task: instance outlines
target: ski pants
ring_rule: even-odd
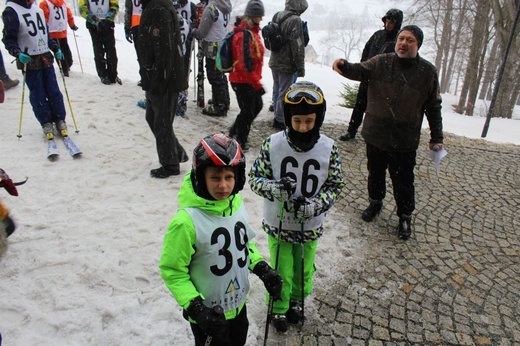
[[[26,70],[26,83],[30,92],[29,99],[36,118],[42,126],[47,123],[54,122],[61,120],[65,120],[66,114],[63,97],[58,85],[54,68],[55,67],[51,66],[50,67],[36,70]]]
[[[118,61],[115,42],[114,27],[108,26],[101,30],[100,30],[95,26],[87,22],[87,27],[91,36],[93,48],[94,58],[97,73],[100,79],[107,78],[113,82],[114,82],[118,75],[117,68]]]
[[[160,165],[172,169],[179,169],[179,160],[186,152],[179,142],[174,133],[173,126],[178,99],[178,92],[173,91],[169,86],[164,93],[154,94],[148,91],[145,94],[147,103],[146,114],[146,120],[156,140],[156,146]]]
[[[251,84],[243,83],[231,83],[232,87],[235,92],[240,110],[240,112],[237,116],[234,123],[229,130],[229,135],[236,138],[243,148],[250,132],[251,126],[254,120],[260,112],[263,106],[262,96],[262,92],[258,90],[255,90]]]
[[[368,143],[366,144],[368,176],[368,191],[370,199],[382,201],[386,194],[386,170],[388,169],[393,185],[393,193],[397,208],[397,214],[399,217],[403,215],[411,215],[415,208],[415,203],[414,172],[414,168],[416,164],[416,151],[404,152],[390,152],[382,150]]]
[[[352,134],[356,134],[358,129],[362,122],[365,111],[366,111],[367,103],[368,84],[365,82],[361,82],[359,86],[355,105],[351,115],[351,117],[347,131]]]
[[[290,300],[302,301],[302,270],[301,247],[301,243],[288,243],[281,240],[280,245],[277,271],[283,280],[281,295],[281,300],[274,302],[273,309],[273,313],[278,314],[285,314],[289,308]],[[312,291],[313,285],[313,276],[316,270],[314,263],[318,240],[315,240],[310,242],[304,243],[304,255],[303,264],[304,268],[303,291],[303,296],[304,300]],[[278,238],[274,236],[268,236],[268,243],[271,261],[271,267],[274,268],[276,263],[276,256],[278,244]],[[269,296],[266,302],[269,303]]]
[[[283,107],[285,94],[291,85],[294,83],[296,74],[289,74],[276,70],[272,69],[273,83],[273,93],[272,97],[274,105],[274,117],[277,122],[281,123],[285,123],[284,118],[284,111]]]
[[[224,333],[227,337],[227,340],[223,340],[213,337],[209,345],[214,346],[242,346],[246,344],[249,325],[249,322],[247,318],[247,309],[245,303],[241,311],[235,318],[228,320],[229,325]],[[206,342],[208,337],[206,333],[195,323],[190,323],[193,334],[195,338],[195,346],[207,346]]]
[[[132,37],[134,48],[136,52],[137,61],[140,67],[140,61],[138,49],[139,45],[139,27],[138,25],[136,26],[131,27],[130,31],[132,35]]]
[[[211,85],[212,89],[212,96],[213,104],[223,107],[228,111],[230,104],[230,98],[229,94],[228,83],[226,75],[221,71],[216,68],[216,60],[213,58],[206,58],[206,66],[207,76],[208,80]]]
[[[73,59],[71,51],[67,38],[65,37],[66,38],[62,38],[56,39],[61,50],[63,54],[63,58],[61,61],[62,69],[64,73],[67,73],[70,69],[73,63]]]

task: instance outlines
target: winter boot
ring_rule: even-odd
[[[217,104],[209,104],[202,110],[202,114],[210,116],[225,117],[227,116],[227,109],[225,106]]]
[[[304,319],[303,312],[302,303],[298,301],[294,300],[291,299],[289,309],[286,314],[287,319],[288,323],[295,324],[297,324]]]
[[[347,132],[339,137],[340,140],[343,141],[348,141],[355,138],[356,134],[355,132],[351,132],[347,131]]]
[[[59,120],[56,124],[57,128],[59,131],[61,136],[63,137],[67,137],[68,135],[67,125],[66,124],[64,120]]]
[[[412,230],[411,229],[411,215],[401,215],[400,218],[398,228],[398,237],[401,239],[405,240],[409,239]]]
[[[54,139],[54,128],[52,123],[47,123],[42,126],[42,128],[44,133],[47,139],[50,140]]]
[[[156,178],[162,179],[167,178],[173,175],[178,175],[180,174],[180,170],[181,169],[168,166],[163,166],[157,169],[152,169],[150,172],[151,177]]]
[[[2,78],[2,79],[4,86],[5,90],[9,90],[9,89],[14,87],[18,85],[19,84],[19,80],[15,79],[13,80],[11,79],[7,76],[4,77],[6,78]]]
[[[382,208],[382,201],[376,200],[370,200],[370,204],[369,205],[362,213],[362,219],[367,222],[371,222],[380,212]]]
[[[280,333],[286,333],[288,328],[287,319],[285,315],[283,314],[273,314],[272,319],[273,324],[276,330]]]

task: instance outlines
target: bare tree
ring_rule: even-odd
[[[488,1],[477,1],[477,6],[475,15],[473,32],[466,70],[462,89],[459,97],[459,101],[455,111],[461,114],[466,110],[466,115],[472,115],[478,89],[479,81],[479,76],[482,76],[481,67],[487,46],[486,45],[486,40],[482,41],[486,36],[487,31],[487,26],[489,22],[489,13],[490,9]]]
[[[507,59],[502,80],[494,109],[493,116],[496,117],[511,118],[515,104],[518,98],[518,81],[520,77],[520,69],[519,65],[520,53],[520,26],[517,26],[516,32],[511,32],[512,27],[516,16],[520,8],[520,2],[517,0],[490,0],[491,6],[494,17],[494,26],[499,46],[499,56],[503,57],[510,35],[514,38],[511,43],[508,60]]]
[[[356,18],[355,19],[349,18],[351,19],[344,19],[339,21],[335,20],[330,22],[332,23],[327,31],[327,36],[320,40],[320,44],[326,47],[326,51],[335,50],[340,52],[349,61],[351,53],[355,50],[362,51],[364,42],[363,40],[364,34],[364,21]]]

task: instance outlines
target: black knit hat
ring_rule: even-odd
[[[404,30],[412,32],[416,38],[418,42],[418,48],[420,48],[422,44],[423,40],[423,32],[418,26],[414,25],[406,25],[398,32],[406,31]]]
[[[247,3],[244,15],[250,17],[263,17],[265,14],[264,6],[261,0],[251,0]]]

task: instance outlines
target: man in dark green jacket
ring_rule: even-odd
[[[188,161],[188,157],[184,149],[175,136],[173,129],[173,123],[177,106],[179,92],[188,88],[185,68],[184,57],[182,53],[182,43],[177,14],[172,2],[168,0],[141,0],[143,10],[139,30],[138,48],[140,63],[141,86],[145,93],[147,103],[146,114],[146,120],[156,139],[156,145],[161,168],[151,170],[151,176],[155,178],[166,178],[172,175],[180,175],[179,163]]]
[[[430,149],[441,149],[443,144],[441,101],[437,71],[433,65],[417,54],[423,40],[423,34],[421,29],[413,24],[402,28],[398,35],[394,53],[378,55],[362,63],[352,64],[343,59],[339,59],[334,62],[333,69],[347,78],[360,81],[370,80],[368,88],[368,102],[362,134],[367,146],[368,186],[370,205],[362,214],[363,220],[370,222],[380,213],[386,192],[386,169],[388,169],[393,183],[394,195],[397,206],[397,214],[399,218],[398,234],[401,239],[408,239],[411,234],[411,215],[415,208],[414,189],[414,168],[424,114],[426,114],[430,128]]]

